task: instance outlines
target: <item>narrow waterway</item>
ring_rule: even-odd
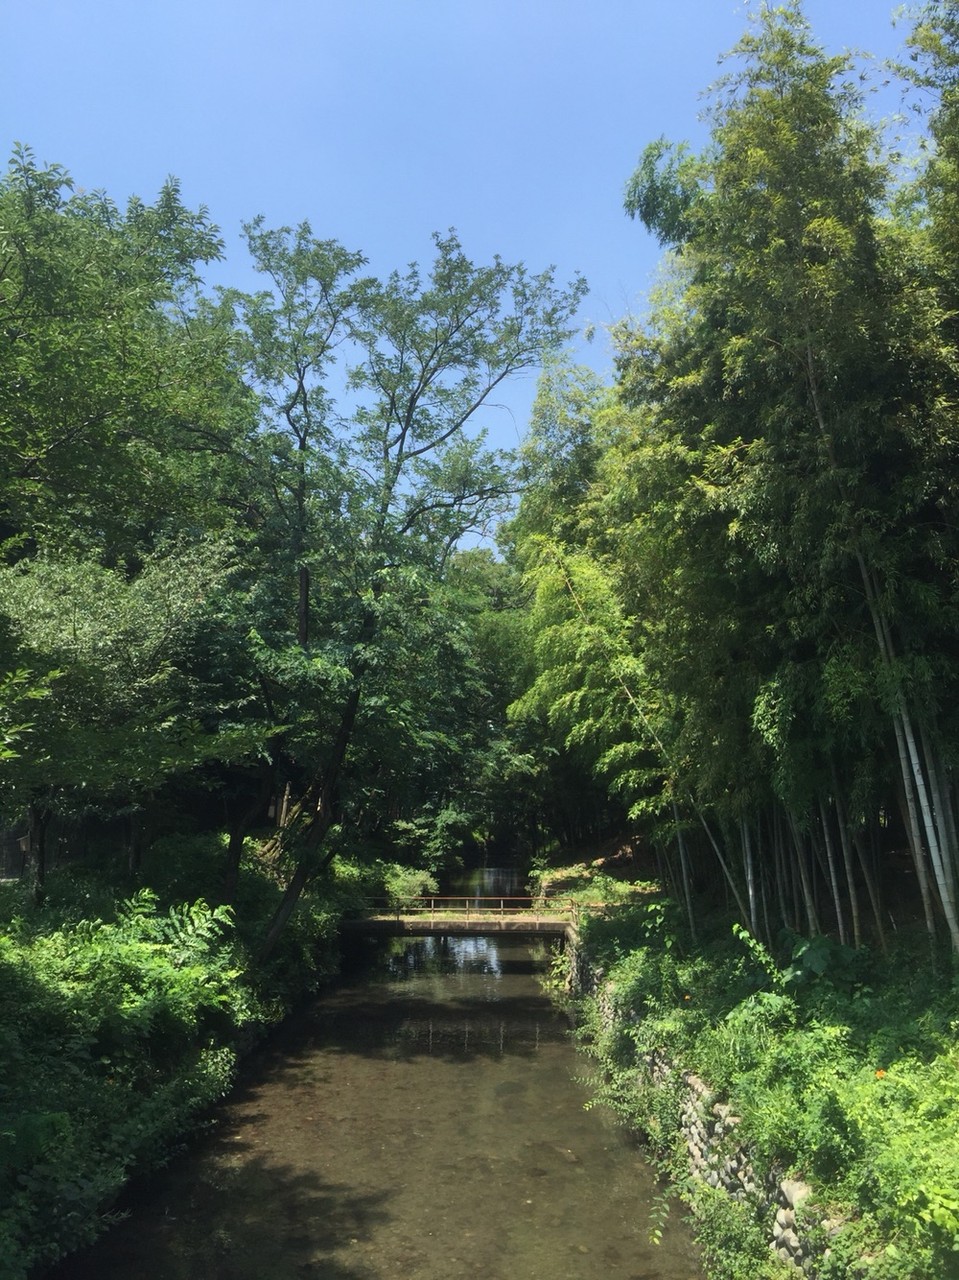
[[[540,942],[510,936],[430,939],[385,943],[366,967],[297,1017],[249,1065],[243,1085],[227,1104],[220,1126],[154,1182],[133,1213],[93,1250],[58,1270],[57,1280],[280,1280],[308,1275],[336,1280],[452,1280],[699,1280],[689,1236],[672,1214],[661,1245],[650,1244],[650,1209],[658,1190],[636,1147],[599,1110],[585,1111],[587,1089],[575,1078],[589,1069],[570,1041],[568,1028],[541,993],[534,972],[546,959]]]

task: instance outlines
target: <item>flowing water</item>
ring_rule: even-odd
[[[304,1276],[354,1280],[696,1280],[701,1276],[687,1234],[673,1212],[660,1245],[650,1244],[650,1209],[660,1191],[636,1148],[600,1110],[585,1111],[587,1088],[575,1078],[589,1066],[571,1044],[568,1027],[541,993],[534,973],[544,960],[542,943],[504,934],[497,937],[431,938],[365,945],[365,968],[295,1018],[250,1063],[217,1128],[153,1182],[130,1217],[90,1252],[57,1270],[57,1280],[281,1280]]]

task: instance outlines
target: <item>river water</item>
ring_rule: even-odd
[[[432,938],[365,944],[365,964],[334,990],[297,1016],[247,1065],[242,1084],[224,1107],[221,1123],[150,1185],[131,1215],[92,1250],[57,1270],[57,1280],[280,1280],[311,1276],[342,1280],[700,1280],[691,1241],[673,1212],[660,1245],[650,1244],[650,1208],[659,1189],[636,1148],[603,1112],[583,1108],[589,1091],[576,1077],[590,1069],[535,980],[545,958],[542,942],[503,934],[498,937]]]

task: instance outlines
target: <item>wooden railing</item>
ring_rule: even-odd
[[[392,899],[369,899],[364,914],[367,919],[393,920],[416,919],[434,924],[438,921],[454,919],[466,922],[488,920],[522,919],[576,923],[583,914],[603,909],[606,904],[601,902],[582,903],[569,898],[532,899],[528,897],[491,897],[434,895]]]

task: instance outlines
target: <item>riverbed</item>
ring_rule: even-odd
[[[131,1216],[87,1254],[57,1269],[57,1280],[283,1280],[306,1276],[348,1280],[701,1280],[688,1232],[673,1211],[658,1245],[649,1241],[659,1189],[637,1146],[599,1109],[586,1110],[589,1061],[573,1047],[568,1025],[544,997],[536,976],[548,958],[536,939],[501,937],[431,938],[366,945],[349,966],[353,975],[290,1021],[247,1065],[240,1086],[223,1109],[219,1125],[138,1195]]]

